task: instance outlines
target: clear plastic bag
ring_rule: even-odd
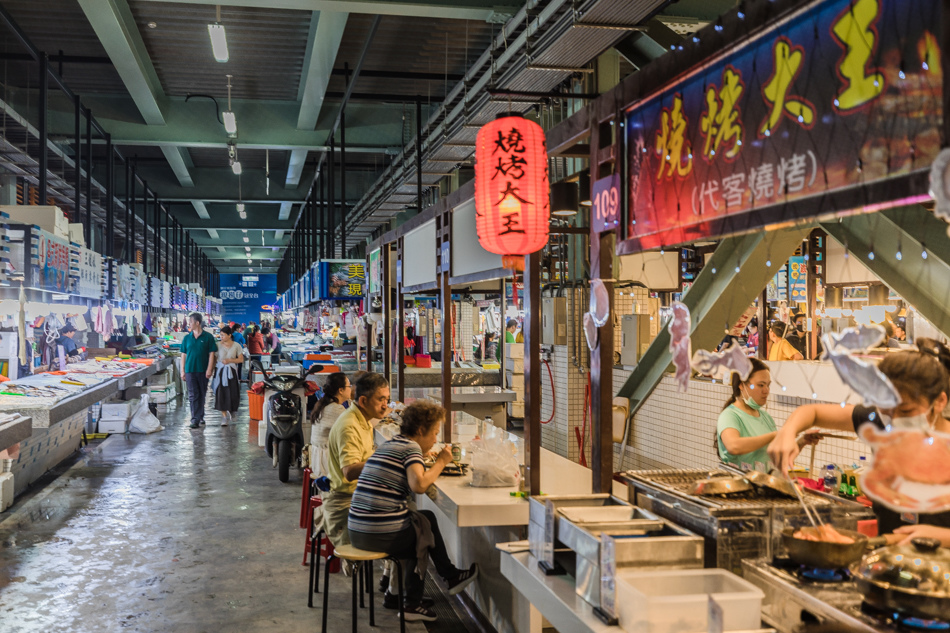
[[[129,433],[150,433],[163,430],[159,420],[156,416],[152,414],[149,408],[149,395],[142,395],[139,403],[133,413],[129,425]]]
[[[471,453],[472,487],[514,487],[518,485],[520,477],[520,467],[517,457],[517,448],[514,442],[510,440],[505,432],[493,432],[495,427],[491,427],[483,438],[471,441]]]

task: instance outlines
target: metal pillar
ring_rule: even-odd
[[[597,493],[611,492],[612,487],[613,466],[612,413],[613,384],[612,371],[614,360],[614,324],[611,319],[598,331],[598,344],[591,354],[591,443],[592,492]],[[615,234],[611,232],[591,235],[591,278],[603,281],[609,301],[609,314],[613,316],[613,261],[615,249]]]
[[[335,223],[335,209],[336,205],[335,190],[335,138],[331,134],[329,143],[330,145],[329,155],[328,174],[329,178],[328,183],[328,234],[329,242],[328,259],[334,259],[336,252],[332,239],[334,233]]]
[[[163,234],[164,242],[164,255],[163,259],[164,265],[164,275],[166,280],[171,279],[171,273],[169,265],[169,245],[170,237],[169,233],[170,223],[170,215],[166,209],[163,220],[164,228]]]
[[[540,251],[525,256],[524,287],[524,297],[525,319],[522,326],[525,353],[524,364],[525,398],[524,426],[525,460],[527,485],[531,495],[541,494],[540,481],[540,452],[541,436],[540,413],[541,381],[541,365],[540,356],[541,334],[540,320],[541,304]]]
[[[158,194],[153,192],[153,220],[152,227],[154,232],[153,253],[153,276],[159,277],[161,269],[160,245],[160,233],[159,229],[160,223],[160,207],[158,198]]]
[[[40,77],[39,90],[39,114],[38,118],[39,146],[40,151],[39,158],[38,189],[40,205],[46,205],[48,197],[48,94],[49,68],[49,56],[44,52],[39,59],[39,73]]]
[[[149,193],[147,181],[143,181],[143,196],[142,200],[143,218],[143,240],[142,258],[143,272],[147,278],[149,271],[148,257],[149,253],[148,227],[149,211]]]
[[[422,198],[422,134],[421,97],[417,97],[415,105],[416,127],[416,168],[417,172],[416,177],[417,208],[417,212],[421,213],[423,209]]]
[[[136,214],[135,210],[136,202],[136,166],[134,161],[131,167],[131,177],[130,181],[131,185],[130,197],[128,199],[128,211],[129,217],[128,230],[130,242],[130,246],[128,258],[129,263],[135,263],[136,257]]]
[[[443,439],[447,442],[451,442],[452,432],[452,418],[451,414],[452,400],[452,317],[451,286],[449,282],[450,270],[440,268],[439,278],[440,306],[442,311],[441,382],[443,397],[443,406],[447,412],[443,435]],[[441,253],[444,243],[451,239],[451,211],[446,211],[436,217],[437,243],[437,253]],[[436,261],[441,262],[440,255]]]
[[[403,341],[405,336],[404,319],[404,308],[405,298],[403,294],[403,283],[398,281],[397,286],[396,306],[397,314],[397,329],[396,333],[397,349],[396,359],[397,365],[397,379],[398,387],[397,391],[398,401],[402,402],[405,398],[405,362],[403,348]],[[397,262],[404,262],[404,242],[401,236],[397,242]]]
[[[75,119],[74,124],[74,161],[75,168],[74,181],[74,203],[73,222],[81,222],[81,151],[82,147],[81,142],[81,105],[80,98],[77,94],[74,98]],[[128,178],[128,171],[125,176]]]
[[[341,137],[340,146],[341,157],[340,182],[340,187],[341,191],[340,196],[341,203],[340,208],[341,248],[341,257],[345,259],[347,255],[346,242],[346,215],[347,211],[346,190],[346,154],[345,131],[345,105],[340,114],[340,133]]]
[[[327,211],[328,207],[326,197],[326,175],[324,171],[320,176],[320,205],[318,209],[320,216],[321,239],[320,246],[320,255],[319,259],[327,259],[327,237],[329,229],[329,223],[327,219]]]
[[[392,365],[392,329],[391,325],[392,303],[392,284],[393,280],[390,274],[391,258],[391,249],[390,244],[382,244],[381,249],[382,283],[382,308],[383,330],[383,372],[387,380],[391,383]],[[372,343],[369,348],[372,349]]]
[[[114,180],[115,157],[110,134],[106,134],[106,150],[107,154],[106,165],[106,236],[104,254],[108,257],[114,257],[115,247],[115,231],[114,222],[115,206],[114,197],[115,191]]]
[[[84,238],[87,248],[91,248],[92,204],[92,157],[92,115],[90,109],[85,109],[86,121],[86,144],[87,154],[86,167],[87,171],[86,186],[86,211],[84,221]]]

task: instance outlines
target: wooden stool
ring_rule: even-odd
[[[374,609],[373,576],[373,562],[377,560],[393,560],[396,565],[396,571],[398,575],[398,593],[400,624],[400,632],[405,633],[405,618],[402,579],[402,563],[383,552],[374,552],[360,549],[350,545],[344,545],[335,549],[334,553],[329,557],[325,568],[323,610],[322,633],[327,633],[327,627],[329,596],[329,568],[331,559],[336,558],[354,563],[356,567],[353,571],[352,582],[352,633],[357,633],[357,594],[362,598],[362,587],[358,588],[358,576],[361,581],[363,569],[367,572],[366,587],[370,595],[369,600],[369,608],[370,626],[375,626]]]

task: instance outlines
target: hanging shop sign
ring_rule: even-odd
[[[476,225],[479,242],[486,251],[501,255],[524,255],[538,251],[547,243],[549,228],[550,209],[547,153],[544,132],[539,125],[510,112],[485,125],[479,130],[476,141],[475,187]]]
[[[366,273],[365,260],[332,260],[320,262],[320,299],[324,300],[341,299],[358,299],[363,297],[366,283]]]
[[[600,179],[595,182],[592,189],[592,209],[591,222],[593,232],[597,233],[618,228],[620,220],[620,174],[618,173]]]
[[[858,209],[870,204],[906,203],[926,194],[926,178],[896,178],[927,169],[939,151],[943,84],[940,45],[941,3],[937,0],[832,0],[809,5],[632,107],[625,116],[629,192],[626,240],[618,250],[627,253],[760,228],[766,225]],[[888,179],[887,186],[867,186]]]
[[[790,299],[792,303],[807,303],[807,268],[806,261],[804,256],[793,256],[789,258],[788,266],[789,272],[788,282],[790,295]]]
[[[381,249],[376,249],[369,254],[369,276],[368,281],[369,289],[369,293],[372,294],[380,292],[382,284],[381,253]]]
[[[223,321],[243,323],[258,322],[262,311],[266,311],[264,306],[272,306],[277,300],[277,279],[275,274],[220,274],[220,286],[221,312]]]

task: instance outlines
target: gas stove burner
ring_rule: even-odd
[[[878,619],[887,624],[894,625],[901,631],[915,632],[920,631],[950,631],[950,621],[945,620],[920,618],[913,615],[894,610],[877,607],[866,602],[862,602],[861,611]]]
[[[802,578],[810,581],[827,583],[838,582],[842,582],[850,578],[850,573],[844,569],[829,569],[802,567],[799,572]]]

